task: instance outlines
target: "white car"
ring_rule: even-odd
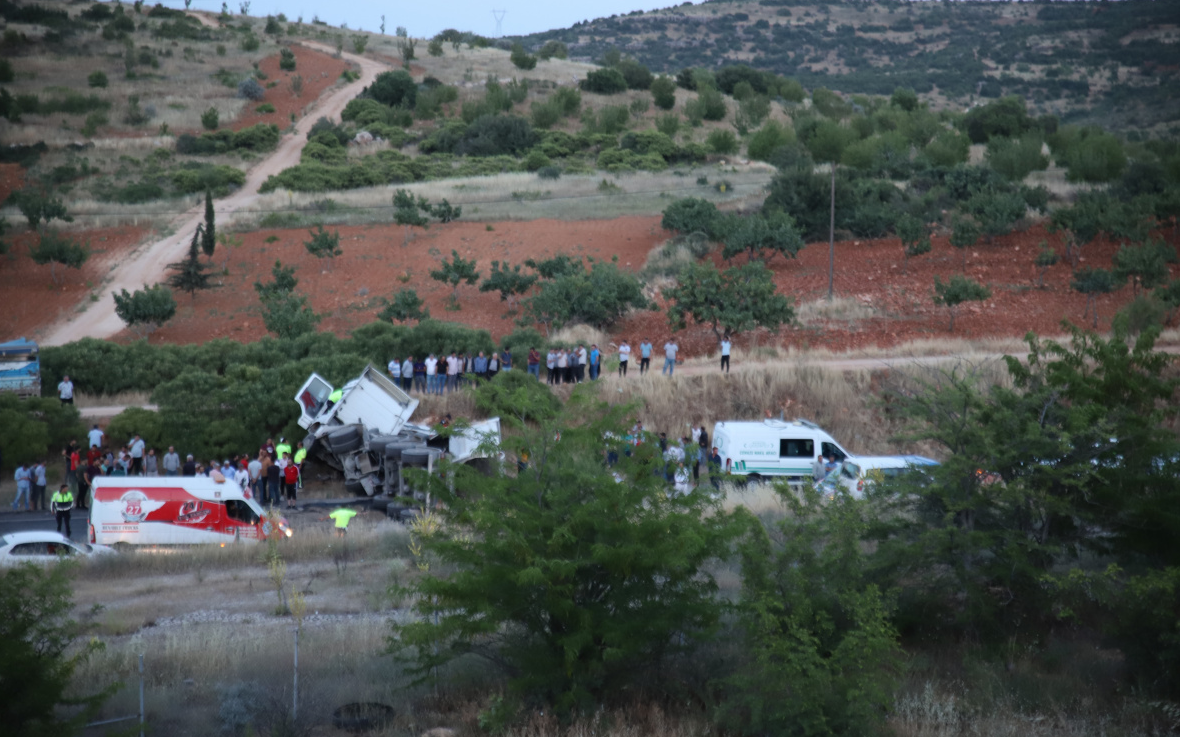
[[[868,485],[876,481],[894,477],[913,469],[937,465],[937,461],[926,457],[915,455],[899,455],[895,456],[852,456],[843,461],[839,468],[827,476],[821,483],[821,487],[826,495],[831,496],[838,485],[855,498],[863,498]]]
[[[14,566],[24,562],[47,563],[68,559],[83,559],[98,555],[113,554],[114,549],[104,545],[94,545],[82,542],[75,542],[56,532],[50,531],[25,531],[0,535],[0,566]]]

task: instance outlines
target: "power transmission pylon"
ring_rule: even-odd
[[[496,27],[495,34],[497,38],[502,37],[502,21],[506,14],[506,10],[492,10],[492,12],[496,22]]]

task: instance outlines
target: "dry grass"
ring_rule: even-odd
[[[607,219],[625,215],[652,215],[661,213],[673,200],[682,197],[703,197],[725,207],[747,207],[761,200],[773,173],[758,167],[707,165],[688,169],[676,169],[658,173],[640,172],[617,176],[601,173],[565,176],[557,180],[545,180],[532,173],[508,173],[491,176],[461,178],[324,193],[294,193],[283,191],[258,196],[252,208],[240,210],[229,218],[228,224],[238,230],[254,230],[265,215],[272,213],[291,213],[329,224],[389,223],[390,204],[395,190],[404,189],[435,202],[445,198],[453,205],[463,206],[463,219],[477,221],[555,219],[566,220]],[[725,193],[694,184],[697,177],[724,177],[734,185]],[[313,212],[313,204],[328,197],[342,207],[334,213]],[[604,179],[621,189],[607,193],[599,190]],[[537,193],[527,198],[513,198],[512,192]]]
[[[75,395],[75,405],[80,409],[92,407],[141,407],[150,403],[151,391],[128,391],[109,395],[96,395],[79,393]]]
[[[867,319],[877,316],[877,311],[869,303],[853,297],[835,297],[831,300],[823,299],[798,304],[795,309],[797,319],[799,323],[808,326],[827,321],[843,321],[850,322]]]

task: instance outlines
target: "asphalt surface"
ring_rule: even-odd
[[[14,512],[6,510],[0,513],[0,534],[24,531],[41,530],[56,531],[55,517],[50,512]],[[88,533],[87,529],[89,512],[82,510],[73,510],[71,517],[71,539],[80,542],[87,542]]]

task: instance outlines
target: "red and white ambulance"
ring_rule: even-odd
[[[219,477],[101,477],[94,480],[89,532],[90,542],[97,544],[164,545],[219,544],[261,541],[274,534],[288,537],[293,533],[284,518],[271,519],[255,500],[232,480]]]

